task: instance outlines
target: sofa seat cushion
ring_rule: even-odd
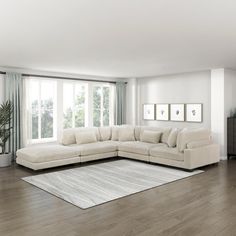
[[[184,154],[180,152],[179,152],[177,148],[163,147],[155,147],[150,149],[150,155],[154,157],[157,157],[169,159],[173,160],[182,161],[184,160]]]
[[[101,142],[91,143],[86,144],[76,145],[70,145],[70,147],[71,149],[76,151],[80,153],[81,156],[90,155],[105,153],[117,151],[118,147],[118,142],[112,141],[105,141]]]
[[[69,146],[65,146],[57,144],[53,145],[49,145],[42,145],[23,148],[17,151],[17,157],[21,158],[29,162],[38,163],[47,162],[64,159],[70,158],[77,157],[79,156],[79,152],[75,150],[70,148]]]
[[[132,153],[135,153],[145,155],[149,155],[149,149],[156,146],[164,146],[166,145],[161,143],[157,144],[149,143],[138,141],[131,141],[129,142],[120,142],[118,150],[120,151]]]

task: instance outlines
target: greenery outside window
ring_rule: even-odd
[[[87,89],[88,85],[85,83],[70,83],[64,82],[63,85],[63,128],[83,127],[86,126],[87,122],[86,116],[87,110],[87,106],[86,106],[88,98],[88,93]]]
[[[98,126],[96,127],[103,126],[109,126],[111,122],[110,121],[110,114],[111,100],[110,98],[111,94],[110,87],[101,85],[102,86],[95,85],[93,88],[93,126]]]
[[[30,136],[31,142],[48,141],[55,140],[57,136],[56,131],[56,111],[57,107],[56,100],[56,85],[57,85],[55,81],[43,80],[35,80],[33,79],[29,81],[29,98],[28,102],[29,102],[28,112],[29,118]]]

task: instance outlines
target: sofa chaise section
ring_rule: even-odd
[[[16,162],[21,165],[25,166],[34,170],[49,168],[58,166],[67,165],[65,164],[79,163],[80,161],[80,152],[77,150],[69,148],[71,147],[61,145],[59,144],[52,144],[48,145],[42,145],[29,147],[21,149],[17,151],[17,155]]]

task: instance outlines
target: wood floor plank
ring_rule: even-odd
[[[111,236],[130,235],[140,236],[165,235],[198,235],[202,236],[221,235],[236,235],[236,160],[232,159],[229,161],[222,161],[219,165],[215,165],[204,168],[205,173],[158,187],[153,189],[129,196],[95,207],[85,210],[83,210],[70,204],[20,180],[20,178],[36,174],[44,173],[78,167],[78,166],[63,167],[44,171],[34,172],[25,168],[15,165],[9,168],[4,168],[0,169],[0,235],[3,236],[24,236],[33,235],[39,236],[43,235],[58,236],[64,235],[68,236],[81,235]]]

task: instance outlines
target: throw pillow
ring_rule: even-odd
[[[112,135],[111,140],[114,141],[118,141],[119,139],[119,126],[113,126],[112,129]]]
[[[175,147],[177,142],[177,138],[179,131],[179,129],[175,128],[173,129],[172,129],[170,133],[168,138],[167,143],[169,147]]]
[[[159,143],[162,133],[160,132],[145,130],[141,133],[140,138],[140,139],[142,142],[155,143]]]
[[[166,143],[167,145],[169,134],[170,136],[171,128],[164,128],[163,131],[161,138],[161,142],[164,143]]]
[[[61,143],[64,145],[68,145],[75,144],[76,142],[75,136],[74,129],[67,129],[63,130],[63,131]]]

